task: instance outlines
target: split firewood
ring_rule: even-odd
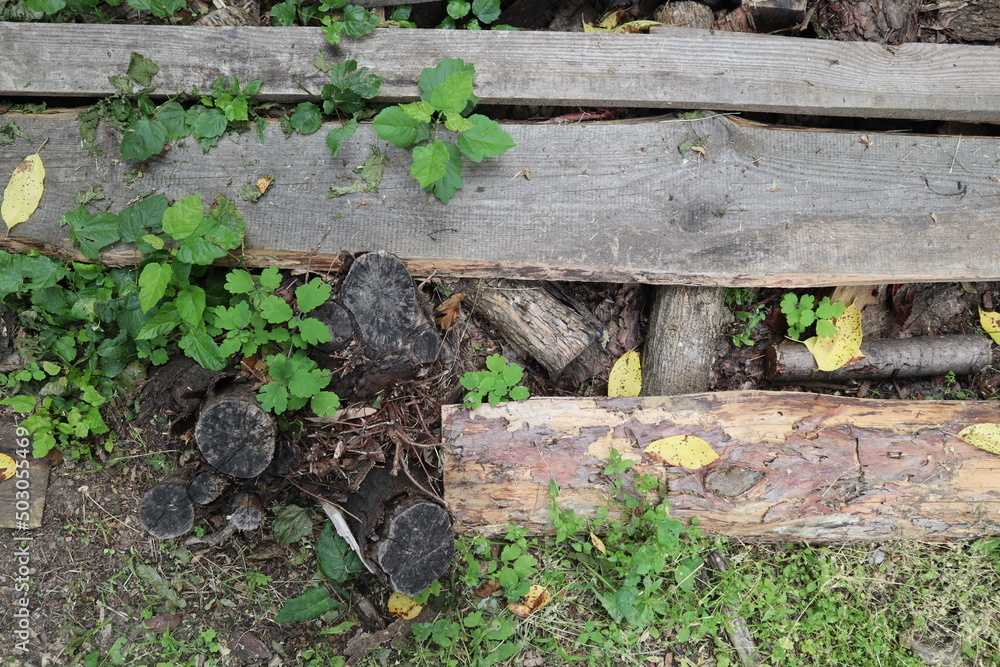
[[[441,501],[426,493],[426,484],[417,484],[404,470],[393,476],[390,468],[376,467],[369,471],[358,490],[348,498],[343,508],[347,523],[355,538],[363,559],[375,568],[394,590],[408,596],[419,594],[446,572],[454,555],[454,539],[451,516]]]
[[[493,280],[480,280],[471,282],[465,303],[470,304],[474,312],[492,326],[519,352],[536,360],[553,379],[561,377],[575,361],[600,357],[599,343],[602,328],[600,323],[581,306],[573,307],[555,295],[544,283],[526,281],[516,282]],[[570,378],[575,383],[589,379],[594,365],[583,363],[574,374],[587,376]]]
[[[275,450],[276,428],[273,417],[261,408],[254,394],[242,385],[229,384],[215,387],[202,404],[194,433],[198,448],[206,462],[220,473],[239,478],[255,477],[265,470],[271,462]]]
[[[139,510],[140,520],[147,532],[160,539],[169,539],[183,535],[193,528],[195,513],[194,505],[188,493],[186,481],[179,477],[166,480],[155,486],[146,493],[141,501]]]
[[[984,369],[992,360],[991,339],[980,335],[951,335],[947,336],[927,336],[897,339],[882,339],[862,342],[861,352],[865,357],[856,363],[831,371],[818,371],[814,357],[801,343],[785,343],[769,347],[766,352],[765,371],[769,380],[780,383],[819,382],[847,382],[853,380],[881,380],[897,378],[932,377],[953,372],[957,375],[971,375]]]

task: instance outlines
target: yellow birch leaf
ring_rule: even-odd
[[[833,321],[837,329],[837,334],[832,338],[822,338],[815,336],[802,342],[813,355],[820,371],[833,371],[847,364],[856,357],[864,358],[860,353],[860,346],[862,341],[861,312],[852,304],[845,311],[843,315]]]
[[[979,312],[981,325],[985,332],[998,344],[1000,344],[1000,313],[987,311],[983,311],[980,307]]]
[[[691,470],[696,470],[720,458],[707,442],[699,437],[687,435],[678,435],[652,441],[643,451],[656,461]]]
[[[616,27],[622,14],[622,10],[613,10],[608,12],[599,20],[598,25],[601,28],[609,30]]]
[[[417,617],[422,610],[423,607],[411,598],[396,592],[390,595],[388,602],[388,610],[391,615],[400,617],[406,620],[411,620]]]
[[[3,203],[0,207],[0,216],[6,224],[9,230],[28,219],[36,210],[40,202],[43,192],[43,184],[45,176],[45,169],[40,155],[36,153],[25,158],[15,169],[4,191]]]
[[[590,540],[593,546],[602,554],[606,554],[606,548],[602,540],[596,535],[592,532],[589,533]]]
[[[642,381],[639,355],[634,351],[629,351],[620,357],[615,363],[610,372],[608,382],[608,397],[637,397],[641,392]]]
[[[0,454],[0,483],[15,476],[17,465],[13,458],[6,454]]]
[[[956,436],[964,441],[977,447],[995,454],[1000,454],[1000,424],[994,423],[980,423],[968,427],[959,432]]]

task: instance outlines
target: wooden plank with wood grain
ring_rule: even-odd
[[[790,392],[722,392],[662,397],[561,399],[543,398],[468,411],[460,406],[444,406],[442,438],[447,450],[444,473],[445,497],[456,518],[456,529],[502,532],[510,522],[540,533],[551,531],[548,490],[551,479],[559,485],[558,505],[588,515],[608,503],[609,480],[602,474],[612,447],[634,463],[629,475],[650,474],[659,479],[674,515],[687,521],[697,516],[702,528],[744,540],[827,542],[896,539],[949,540],[1000,534],[1000,457],[966,444],[953,435],[972,423],[1000,421],[1000,406],[989,402],[869,400]],[[692,435],[705,439],[722,458],[693,472],[654,461],[642,451],[651,441],[673,435]]]
[[[648,36],[519,31],[377,30],[370,36],[330,46],[319,28],[236,27],[232,28],[78,24],[0,23],[0,96],[101,96],[114,92],[107,77],[125,73],[133,50],[154,60],[161,70],[154,80],[161,95],[207,88],[219,76],[264,80],[261,99],[293,101],[308,99],[299,84],[317,93],[328,78],[313,65],[321,52],[329,63],[352,58],[385,78],[379,100],[415,100],[420,69],[436,65],[442,58],[459,57],[477,66],[476,94],[490,104],[539,104],[729,110],[824,115],[984,121],[1000,121],[1000,53],[993,47],[912,43],[893,46],[668,27]]]
[[[463,164],[465,186],[446,207],[421,189],[409,174],[410,156],[378,139],[366,124],[334,159],[324,143],[325,131],[285,138],[277,126],[268,127],[263,145],[254,132],[228,136],[207,154],[190,138],[140,165],[116,159],[121,135],[102,126],[97,129],[105,156],[92,156],[82,148],[74,113],[52,113],[35,116],[5,115],[32,139],[0,148],[0,174],[9,174],[45,140],[46,189],[38,212],[0,241],[0,247],[19,250],[34,248],[75,256],[60,217],[76,207],[76,194],[100,185],[106,198],[94,204],[116,212],[145,192],[158,191],[174,199],[201,192],[208,201],[220,194],[235,200],[248,221],[247,248],[250,264],[323,269],[336,265],[341,251],[359,252],[382,249],[401,257],[412,274],[557,280],[583,280],[697,285],[768,285],[778,287],[1000,279],[1000,139],[871,134],[862,142],[856,133],[777,130],[724,117],[632,124],[506,125],[517,146],[499,158]],[[360,177],[354,172],[370,154],[375,145],[391,159],[378,192],[327,199],[328,188]],[[241,186],[271,173],[275,184],[256,204],[240,200]],[[105,255],[109,263],[134,263],[135,254],[121,248]],[[677,150],[682,143],[701,140],[706,154]]]

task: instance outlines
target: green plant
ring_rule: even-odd
[[[815,295],[805,294],[800,297],[792,293],[787,293],[782,299],[780,304],[781,312],[785,314],[788,327],[788,337],[798,340],[805,330],[814,324],[816,333],[819,337],[832,338],[837,334],[836,326],[831,320],[843,315],[846,309],[846,305],[843,301],[831,302],[829,297],[824,297],[817,305]]]
[[[746,346],[753,346],[754,342],[751,336],[753,329],[766,318],[766,309],[763,303],[753,305],[756,298],[754,290],[747,288],[727,288],[725,294],[726,303],[738,323],[735,327],[736,331],[731,334],[731,341],[735,347]],[[753,306],[749,309],[745,309],[749,306]]]
[[[380,138],[402,148],[413,147],[410,173],[422,187],[434,193],[441,202],[446,204],[462,186],[461,159],[463,155],[474,162],[480,162],[486,157],[497,157],[516,145],[497,122],[479,114],[470,115],[479,99],[473,94],[475,67],[458,59],[444,59],[436,67],[423,69],[419,81],[420,101],[387,107],[375,116],[374,129]],[[441,127],[458,134],[457,144],[435,138]]]
[[[289,600],[282,606],[274,620],[278,623],[296,622],[317,618],[330,611],[346,611],[345,601],[350,600],[350,596],[340,587],[348,578],[365,570],[362,562],[342,537],[333,535],[331,526],[328,522],[324,527],[316,544],[315,548],[317,559],[318,573],[322,575],[328,585],[316,585],[300,596]],[[331,597],[329,587],[338,593],[339,598]]]
[[[121,0],[26,0],[25,4],[29,9],[47,15],[59,15],[67,19],[93,13],[102,21],[106,20],[101,10],[101,6],[116,7],[121,4]],[[147,11],[153,14],[156,18],[165,19],[186,8],[186,0],[126,0],[127,4],[137,11]]]
[[[315,19],[321,23],[325,37],[330,44],[335,45],[339,44],[343,35],[353,38],[359,38],[371,33],[378,24],[378,17],[374,12],[360,6],[347,4],[347,0],[319,0],[318,5],[305,0],[285,0],[271,8],[272,23],[277,26],[307,25]],[[398,16],[394,11],[393,16]]]
[[[456,29],[460,20],[467,19],[463,27],[469,30],[481,30],[483,25],[488,25],[497,19],[501,13],[501,0],[472,0],[471,4],[468,0],[449,0],[446,9],[448,16],[436,27],[442,29]],[[490,28],[494,30],[517,30],[508,25],[497,25]],[[471,13],[475,18],[468,18]]]
[[[528,389],[522,386],[518,386],[523,377],[523,369],[516,364],[509,364],[500,354],[493,354],[486,358],[486,371],[471,371],[464,373],[460,380],[461,385],[469,391],[464,398],[464,405],[469,409],[474,409],[482,404],[485,397],[491,405],[497,405],[506,398],[517,401],[527,399],[530,395]]]

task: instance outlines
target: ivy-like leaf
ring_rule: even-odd
[[[429,102],[421,100],[420,101],[398,105],[404,112],[407,116],[416,121],[426,123],[430,122],[435,109]]]
[[[424,140],[430,136],[430,131],[428,125],[413,119],[397,106],[391,106],[383,110],[376,115],[373,122],[373,126],[380,139],[387,141],[401,148],[405,148]]]
[[[163,215],[162,222],[163,231],[176,240],[181,241],[192,235],[202,222],[202,203],[200,194],[195,194],[177,201],[166,209]]]
[[[435,88],[446,80],[452,73],[463,71],[474,76],[475,70],[474,65],[455,58],[446,58],[441,60],[435,68],[423,68],[420,76],[418,86],[421,93],[421,99],[427,102],[431,102],[431,96]]]
[[[297,396],[301,398],[310,398],[326,387],[331,380],[330,376],[320,369],[305,369],[299,368],[288,382],[288,390],[293,396]]]
[[[472,5],[472,12],[484,23],[491,23],[497,19],[501,13],[501,4],[500,0],[473,0]]]
[[[443,82],[435,86],[428,101],[434,109],[450,114],[461,114],[466,107],[473,92],[473,73],[466,70],[458,70],[448,75]]]
[[[228,120],[223,111],[213,108],[205,110],[199,114],[192,128],[193,133],[197,139],[208,139],[220,137],[225,131],[228,125]]]
[[[302,134],[310,134],[317,131],[320,127],[322,123],[322,116],[320,110],[317,105],[311,102],[301,102],[296,107],[290,119],[290,124],[293,129]]]
[[[446,9],[449,16],[453,19],[458,20],[468,15],[471,9],[471,4],[465,0],[449,0]]]
[[[106,212],[90,215],[83,205],[66,214],[61,219],[61,224],[71,226],[70,239],[80,250],[85,257],[92,259],[100,259],[100,251],[105,247],[121,240],[121,232],[119,224],[119,216]]]
[[[413,160],[410,171],[412,176],[417,180],[421,187],[425,188],[445,176],[447,163],[450,159],[451,155],[444,142],[436,140],[425,146],[420,146],[413,149]]]
[[[356,120],[350,118],[343,126],[329,130],[326,137],[326,145],[331,151],[333,157],[336,157],[339,153],[343,144],[351,138],[358,128],[358,124]]]
[[[470,159],[475,162],[481,162],[484,157],[497,157],[516,145],[508,133],[502,129],[498,123],[480,114],[475,114],[467,118],[474,126],[460,135],[458,142],[459,148]]]
[[[328,522],[324,527],[316,544],[316,553],[320,572],[330,581],[335,584],[342,584],[352,575],[365,570],[364,564],[346,541],[339,535],[334,535],[330,525]]]
[[[347,5],[344,9],[344,25],[343,32],[352,38],[356,39],[371,33],[378,23],[378,18],[374,13],[362,7],[355,5]]]
[[[159,71],[159,67],[151,60],[146,58],[139,53],[133,52],[131,55],[127,71],[127,75],[143,86],[150,86],[152,79]]]
[[[277,267],[271,266],[261,272],[258,277],[261,286],[267,290],[273,290],[278,288],[281,283],[281,276]]]
[[[141,118],[132,124],[124,133],[121,145],[121,155],[123,159],[140,160],[145,160],[152,156],[161,152],[165,144],[167,136],[167,130],[163,123],[155,119]]]

